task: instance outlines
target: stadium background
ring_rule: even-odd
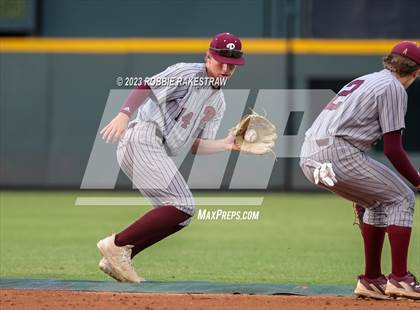
[[[67,288],[96,290],[93,286],[105,287],[113,300],[122,300],[115,293],[130,286],[114,282],[96,268],[100,257],[95,245],[98,240],[121,229],[149,210],[149,206],[129,206],[115,201],[138,201],[138,192],[130,189],[129,181],[120,172],[116,191],[79,190],[93,147],[109,93],[119,76],[149,76],[178,61],[202,61],[212,35],[229,30],[242,38],[247,55],[247,65],[239,69],[228,85],[228,89],[251,89],[246,107],[252,107],[259,91],[277,89],[337,89],[357,76],[381,69],[381,59],[397,41],[404,39],[420,41],[420,2],[415,0],[392,1],[388,0],[206,0],[0,0],[0,309],[14,308],[15,300],[5,288],[55,288],[62,282]],[[238,285],[247,284],[246,293],[256,293],[261,284],[275,285],[274,293],[294,287],[325,290],[327,294],[351,296],[357,275],[363,272],[363,252],[359,229],[352,225],[353,211],[349,202],[327,192],[311,194],[318,190],[306,181],[299,170],[296,158],[278,158],[270,178],[269,191],[253,191],[254,175],[262,169],[260,165],[251,166],[248,191],[226,192],[243,156],[224,154],[229,157],[229,166],[225,173],[221,191],[193,191],[197,199],[218,198],[225,206],[198,205],[199,210],[247,211],[260,212],[259,220],[207,221],[196,218],[188,228],[141,253],[133,262],[140,275],[150,281],[130,287],[136,291],[188,291],[236,293]],[[404,142],[415,165],[420,168],[420,123],[420,80],[408,89],[409,101]],[[51,308],[53,300],[62,299],[66,301],[60,309],[75,308],[88,309],[88,303],[78,307],[73,304],[74,297],[44,296],[37,290],[32,298],[24,298],[31,309]],[[416,211],[409,260],[410,272],[420,275],[420,213]],[[301,134],[307,124],[303,124],[300,111],[288,116],[286,127],[279,129],[279,136]],[[301,310],[317,301],[320,309],[340,309],[337,305],[324,299],[302,300]],[[391,271],[389,244],[386,240],[382,262],[384,274]],[[223,198],[235,202],[264,198],[262,205],[230,205]],[[180,170],[187,175],[195,157],[188,155]],[[378,144],[371,154],[388,165]],[[386,303],[391,308],[415,307],[415,303]],[[271,308],[284,308],[290,299],[278,299]],[[278,113],[288,115],[287,102],[278,103]],[[81,206],[79,199],[97,201],[101,203]],[[110,152],[107,165],[116,164],[114,152]],[[385,308],[385,303],[369,303],[370,308]],[[297,139],[289,141],[285,148],[296,148]],[[224,115],[230,127],[234,121],[230,115]],[[248,156],[265,162],[273,158]],[[247,295],[243,298],[252,302],[256,296]],[[311,105],[310,118],[317,116]],[[197,281],[209,286],[204,291]],[[232,294],[232,302],[242,309]],[[232,285],[232,291],[219,283]],[[177,308],[172,299],[169,308]],[[360,302],[360,308],[366,308],[366,303]],[[161,300],[153,295],[153,302]],[[107,166],[101,172],[112,170]],[[81,295],[90,303],[92,299]]]
[[[149,76],[178,61],[201,62],[209,40],[216,32],[229,31],[243,38],[248,63],[234,77],[227,87],[233,89],[251,89],[248,105],[252,104],[259,89],[331,89],[335,91],[356,76],[381,69],[381,58],[398,39],[420,39],[420,1],[364,0],[350,1],[268,0],[261,1],[245,0],[209,1],[201,0],[154,1],[114,0],[0,0],[0,110],[1,114],[0,187],[7,189],[79,189],[110,89],[115,88],[115,77],[120,76]],[[294,158],[279,158],[271,176],[269,188],[275,190],[315,190],[303,177]],[[420,167],[420,124],[417,120],[420,113],[420,83],[418,80],[409,90],[409,103],[405,141],[407,150],[416,165]],[[119,188],[128,187],[128,180],[120,175]],[[388,161],[382,157],[379,144],[372,156]],[[292,131],[303,130],[297,116],[295,127]],[[238,157],[230,156],[229,166],[234,166]],[[223,186],[227,189],[229,181],[225,177]]]

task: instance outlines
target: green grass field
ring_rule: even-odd
[[[195,219],[188,228],[141,253],[135,260],[135,266],[139,274],[147,279],[164,281],[193,280],[252,283],[329,284],[354,284],[357,275],[363,272],[363,259],[361,238],[358,227],[352,226],[353,211],[349,203],[330,194],[271,194],[264,194],[264,204],[260,207],[223,207],[224,210],[260,210],[260,219],[255,221],[199,221]],[[77,196],[135,196],[135,193],[22,192],[1,192],[0,225],[0,276],[6,278],[41,278],[110,280],[96,268],[100,256],[96,248],[96,241],[113,232],[119,231],[149,209],[148,207],[119,206],[95,206],[83,207],[74,205]],[[409,264],[411,271],[420,277],[420,217],[417,211],[412,238]],[[390,271],[389,246],[386,241],[383,259],[384,274]],[[234,196],[261,196],[261,193],[238,194]],[[217,207],[199,207],[213,210]]]

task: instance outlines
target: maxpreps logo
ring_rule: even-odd
[[[219,209],[215,210],[199,209],[198,211],[197,220],[211,221],[218,220],[228,221],[233,220],[258,220],[260,216],[260,211],[251,211],[229,210],[231,211]]]

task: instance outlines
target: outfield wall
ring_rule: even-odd
[[[0,33],[49,37],[198,37],[209,36],[219,32],[230,31],[244,37],[285,38],[299,37],[304,38],[407,38],[419,37],[420,33],[420,2],[416,0],[359,0],[355,1],[317,0],[152,0],[0,0]]]
[[[138,39],[133,42],[90,40],[81,42],[77,40],[68,42],[57,40],[2,38],[0,44],[0,111],[1,117],[0,186],[4,188],[79,188],[81,183],[110,89],[116,88],[115,83],[116,76],[149,76],[176,62],[201,62],[208,42],[208,38],[189,41],[173,52],[175,39],[152,41]],[[252,106],[258,91],[262,89],[285,89],[291,86],[296,89],[317,88],[329,88],[334,89],[358,76],[381,68],[380,55],[385,53],[397,40],[381,41],[259,40],[245,40],[245,50],[248,46],[247,65],[239,69],[228,85],[227,89],[251,89],[247,106]],[[278,158],[270,180],[270,188],[286,190],[313,188],[303,178],[298,168],[296,159]],[[420,167],[420,125],[417,120],[420,113],[420,83],[417,82],[409,91],[410,97],[405,139],[414,162]],[[123,187],[129,184],[124,177],[120,177],[119,184]],[[234,158],[229,160],[230,170],[236,162]],[[286,108],[279,105],[279,113],[286,112]],[[228,187],[229,180],[225,180],[224,188]],[[302,123],[298,130],[305,129]],[[296,144],[287,146],[296,149]]]

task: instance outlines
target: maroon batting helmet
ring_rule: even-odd
[[[243,55],[241,40],[236,36],[230,33],[220,33],[214,36],[210,44],[209,51],[212,57],[218,61],[218,62],[226,64],[243,65],[245,64],[245,59]]]
[[[408,41],[402,41],[394,46],[391,51],[391,53],[400,55],[404,57],[408,58],[413,61],[418,65],[420,65],[420,47],[416,42]]]

